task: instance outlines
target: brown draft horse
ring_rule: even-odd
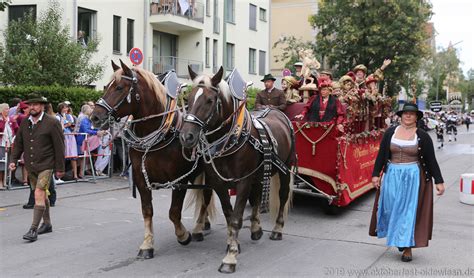
[[[98,100],[91,117],[94,126],[108,128],[111,118],[118,119],[130,115],[137,121],[129,128],[139,140],[134,141],[135,148],[132,144],[129,153],[132,167],[133,181],[140,194],[142,211],[145,229],[144,240],[139,249],[138,258],[147,259],[154,257],[154,239],[152,219],[153,215],[152,190],[148,187],[143,170],[145,170],[150,182],[163,183],[175,180],[190,172],[194,163],[183,158],[182,151],[182,146],[177,138],[178,134],[177,128],[181,124],[182,114],[176,109],[170,111],[170,105],[171,98],[167,96],[166,89],[151,72],[138,68],[129,68],[121,61],[121,68],[112,61],[112,66],[115,73],[102,98]],[[181,213],[186,193],[186,190],[174,189],[172,193],[172,199],[169,216],[175,227],[175,233],[180,244],[186,245],[190,243],[192,236],[186,229],[181,221]],[[211,202],[212,192],[211,188],[202,191],[199,217],[193,233],[199,241],[203,239],[202,232],[205,225],[206,213],[212,214],[215,207],[207,205]],[[157,130],[161,130],[151,138],[152,149],[148,152],[144,163],[145,169],[142,169],[142,159],[144,152],[141,143],[145,144],[150,142],[143,139]],[[187,183],[195,178],[201,170],[198,169],[179,183]],[[144,118],[152,115],[151,119]],[[156,141],[156,137],[162,139]]]
[[[228,84],[222,79],[223,73],[223,67],[212,77],[206,76],[199,76],[189,67],[189,73],[193,83],[193,88],[188,98],[188,110],[185,116],[185,122],[181,128],[180,141],[185,148],[194,148],[204,156],[206,183],[211,184],[219,197],[228,225],[227,253],[218,271],[225,273],[232,273],[236,270],[237,256],[240,251],[238,240],[238,233],[242,226],[244,210],[248,199],[252,205],[251,222],[251,240],[259,240],[263,234],[260,224],[259,207],[261,202],[263,171],[262,167],[263,155],[251,143],[249,138],[260,138],[259,133],[251,122],[250,114],[243,105],[235,105],[237,99],[232,96]],[[270,213],[272,218],[276,223],[270,236],[271,240],[281,240],[284,223],[287,213],[290,194],[290,175],[281,172],[272,167],[272,177],[270,191]],[[276,142],[277,155],[289,169],[294,157],[291,123],[284,114],[277,110],[271,110],[263,120],[270,128]],[[247,133],[250,137],[244,140],[232,140],[235,129],[235,121],[229,121],[236,113],[238,109],[243,109],[245,117],[242,126],[247,128],[241,134]],[[237,196],[233,211],[227,191],[229,187],[236,188]],[[212,157],[207,158],[205,153],[220,153]]]

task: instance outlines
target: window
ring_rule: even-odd
[[[206,36],[205,43],[205,67],[208,68],[210,67],[210,39],[207,37]]]
[[[87,44],[91,40],[95,39],[97,34],[97,24],[96,26],[97,18],[97,12],[93,10],[85,9],[78,6],[78,24],[77,29],[78,27],[77,34],[78,42]]]
[[[121,27],[121,17],[117,16],[113,16],[113,52],[121,53],[120,52],[120,39]]]
[[[225,18],[226,22],[233,23],[235,23],[235,1],[233,0],[223,0],[227,2],[227,4],[225,14]],[[214,0],[216,1],[218,0]]]
[[[256,74],[256,49],[249,48],[249,74]]]
[[[206,0],[206,16],[210,16],[211,14],[211,8],[210,1],[212,0]],[[216,1],[218,0],[214,0]]]
[[[213,39],[213,60],[212,64],[213,66],[212,70],[214,74],[215,73],[217,72],[218,56],[218,40]]]
[[[226,63],[225,65],[227,70],[231,70],[234,68],[235,64],[235,45],[231,43],[227,43],[226,48]]]
[[[249,7],[249,29],[257,31],[255,30],[257,30],[256,25],[257,27],[257,20],[256,16],[257,6],[250,4]]]
[[[25,17],[26,14],[30,12],[32,13],[34,19],[36,19],[36,5],[10,5],[8,8],[8,20],[9,22],[14,20],[17,21]]]
[[[127,19],[127,55],[134,46],[134,20],[132,19]]]
[[[266,52],[264,51],[259,51],[259,75],[265,75],[266,73]]]
[[[266,9],[260,8],[259,11],[259,18],[261,21],[265,21],[265,22],[267,21],[266,16]]]
[[[213,31],[215,34],[219,34],[220,32],[220,19],[218,16],[219,7],[218,6],[218,0],[214,0],[213,15]]]

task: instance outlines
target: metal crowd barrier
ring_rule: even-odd
[[[109,141],[110,154],[93,154],[90,148],[89,139],[90,135],[86,133],[68,133],[64,136],[81,135],[85,136],[84,142],[86,147],[82,155],[72,156],[66,156],[65,159],[72,158],[83,158],[81,162],[82,164],[82,175],[83,179],[66,181],[59,183],[55,181],[56,185],[61,184],[75,183],[78,181],[91,182],[95,183],[97,180],[102,179],[111,178],[113,171],[113,147],[114,149],[113,140]],[[0,163],[4,161],[4,176],[3,183],[7,190],[24,189],[29,188],[29,186],[19,185],[21,186],[13,186],[12,181],[12,171],[8,168],[9,160],[9,153],[5,150],[5,157],[0,159]],[[94,164],[94,157],[101,157],[99,156],[108,157],[107,174],[103,176],[96,176],[96,170]],[[85,176],[86,169],[86,162],[90,167],[91,175]],[[16,165],[18,166],[19,164],[20,161],[16,161]],[[103,147],[100,144],[98,148]],[[0,135],[4,135],[1,132]],[[21,167],[17,167],[18,170]]]
[[[90,136],[88,133],[68,133],[64,136],[69,136],[84,135],[85,137],[84,141],[86,147],[82,155],[72,156],[65,156],[66,159],[76,158],[82,158],[82,171],[81,176],[84,178],[79,181],[84,181],[91,182],[95,183],[98,179],[103,179],[112,177],[112,157],[113,143],[112,139],[109,143],[110,153],[108,154],[93,154],[91,149],[90,148],[89,140]],[[93,157],[102,157],[108,156],[107,175],[103,176],[97,176]],[[88,163],[90,167],[91,175],[87,176],[85,175],[86,169],[86,163]],[[65,181],[61,184],[71,183],[75,183],[77,180],[73,180],[69,181]],[[102,145],[99,145],[98,148],[103,147]]]
[[[2,183],[3,182],[2,186],[5,187],[7,188],[5,189],[12,189],[11,185],[12,175],[11,177],[11,172],[8,165],[9,163],[9,150],[8,152],[5,146],[5,156],[2,158],[0,158],[0,163],[4,163],[3,170],[4,174]],[[10,141],[6,144],[10,146],[9,147],[10,149],[12,145]],[[0,137],[3,137],[4,133],[2,132],[0,132]]]

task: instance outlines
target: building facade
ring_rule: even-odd
[[[271,7],[271,12],[272,16],[275,20],[271,20],[271,45],[273,46],[281,37],[288,36],[292,36],[303,41],[314,41],[316,36],[316,30],[310,25],[308,20],[311,15],[317,13],[318,7],[317,0],[272,0]],[[278,77],[282,76],[282,72],[284,68],[286,61],[275,62],[275,56],[280,56],[283,50],[279,47],[271,49],[271,55],[270,70],[273,75]]]
[[[72,39],[85,43],[89,40],[98,38],[100,42],[99,48],[93,59],[106,65],[104,75],[94,84],[98,90],[109,82],[112,71],[110,60],[118,62],[119,58],[130,65],[128,54],[131,48],[138,47],[143,51],[144,57],[142,67],[158,74],[174,68],[180,78],[187,79],[187,68],[189,64],[197,73],[214,74],[222,64],[228,73],[235,66],[247,81],[253,81],[256,86],[262,76],[269,71],[270,39],[270,0],[94,0],[56,0],[63,12],[63,21],[70,29]],[[28,10],[33,10],[37,17],[48,7],[49,1],[43,0],[15,0],[5,12],[0,14],[0,31],[5,29],[9,21],[19,18]]]

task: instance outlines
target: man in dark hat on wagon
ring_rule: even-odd
[[[261,81],[264,82],[265,89],[259,92],[256,97],[255,106],[255,110],[262,110],[266,108],[275,108],[284,111],[286,107],[286,98],[284,92],[274,87],[274,83],[276,79],[270,74],[266,74]]]
[[[44,111],[45,104],[49,102],[38,94],[34,94],[29,97],[26,103],[29,104],[30,111],[30,115],[28,119],[23,120],[16,135],[12,157],[12,161],[8,167],[13,171],[16,167],[16,163],[23,152],[25,165],[28,172],[29,178],[31,185],[34,190],[35,202],[33,214],[33,220],[30,229],[22,238],[31,242],[36,241],[38,234],[42,234],[52,232],[52,228],[50,216],[50,203],[48,198],[50,182],[54,172],[57,178],[61,178],[64,174],[65,168],[65,149],[63,132],[59,121],[54,117],[46,114]],[[41,219],[43,219],[43,224],[39,227]]]

